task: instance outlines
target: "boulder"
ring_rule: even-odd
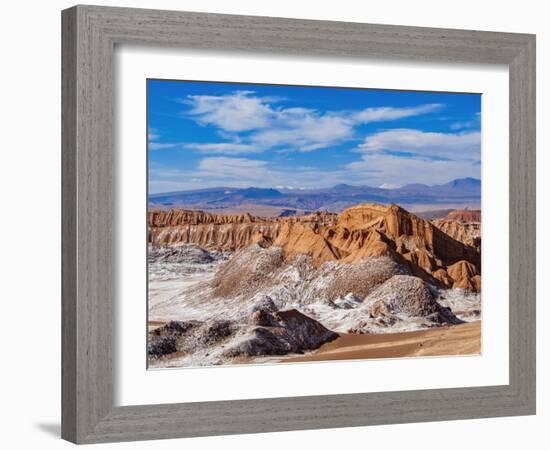
[[[245,329],[233,341],[229,343],[223,355],[229,357],[281,355],[289,353],[302,353],[303,351],[316,349],[325,343],[337,338],[338,334],[331,331],[315,320],[294,309],[271,313],[262,309],[256,312],[257,317],[261,318],[256,327]]]

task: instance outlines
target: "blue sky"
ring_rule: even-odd
[[[466,94],[246,84],[157,80],[148,80],[148,142],[149,192],[154,193],[222,186],[239,187],[285,187],[297,189],[330,187],[339,183],[388,187],[394,187],[410,183],[438,184],[462,177],[480,178],[480,125],[481,95]]]

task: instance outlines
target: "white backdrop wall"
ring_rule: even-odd
[[[0,262],[3,333],[3,352],[0,388],[3,431],[0,435],[0,443],[7,448],[23,448],[40,445],[44,449],[68,448],[70,444],[59,440],[60,395],[60,27],[60,10],[73,5],[71,1],[51,1],[4,2],[0,27],[3,62],[0,74],[0,109],[2,129],[0,174],[2,215],[0,234],[2,241]],[[154,8],[379,23],[537,33],[538,229],[549,228],[548,211],[543,206],[550,183],[542,179],[549,159],[542,153],[548,142],[548,131],[542,127],[550,121],[548,80],[550,75],[548,65],[550,34],[544,2],[529,0],[517,2],[466,0],[456,3],[427,0],[410,1],[364,2],[341,0],[334,2],[280,0],[271,2],[249,0],[119,1],[98,2],[104,5]],[[544,424],[549,422],[550,395],[542,381],[548,366],[548,332],[544,328],[544,317],[550,310],[542,301],[548,290],[538,283],[538,416],[508,418],[295,432],[255,435],[120,444],[117,448],[177,448],[202,449],[223,447],[227,449],[272,448],[310,446],[322,449],[356,445],[374,448],[428,449],[432,448],[461,449],[468,446],[508,449],[521,447],[542,448],[547,440]],[[549,267],[541,257],[549,252],[549,240],[541,233],[538,239],[538,279],[543,280]]]

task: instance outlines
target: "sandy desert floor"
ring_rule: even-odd
[[[421,331],[414,331],[402,333],[380,334],[340,334],[340,338],[324,345],[314,352],[306,355],[282,359],[280,362],[303,362],[341,360],[406,357],[421,356],[464,355],[481,354],[481,321],[477,321],[458,325]]]
[[[235,358],[233,364],[311,362],[391,358],[425,356],[441,356],[476,355],[481,353],[481,320],[457,325],[435,328],[427,330],[396,333],[368,334],[355,334],[341,333],[339,338],[322,346],[318,350],[302,355],[292,355],[281,357]],[[183,366],[177,361],[180,354],[175,354],[171,357],[165,359],[162,364],[154,363],[149,368],[171,367],[175,368]],[[152,321],[148,324],[150,330],[160,326],[164,322]]]

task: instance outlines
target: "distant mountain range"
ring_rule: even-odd
[[[385,188],[339,184],[330,188],[318,189],[281,189],[252,187],[246,188],[219,187],[166,193],[150,194],[148,200],[150,208],[170,208],[174,207],[205,210],[234,208],[247,204],[252,204],[280,208],[283,213],[287,210],[313,211],[317,210],[340,211],[352,205],[363,202],[392,203],[403,205],[456,205],[462,204],[479,207],[481,198],[481,183],[479,179],[469,178],[461,178],[442,185],[411,184],[396,188]]]

